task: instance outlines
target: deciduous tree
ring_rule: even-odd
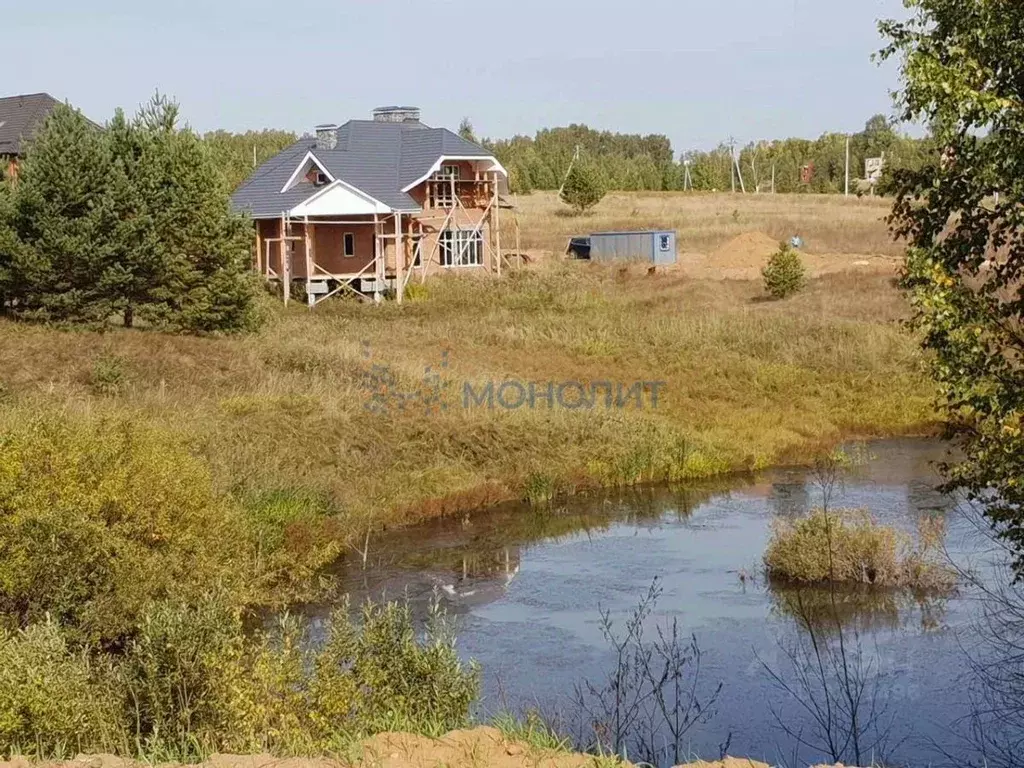
[[[242,133],[233,133],[221,130],[204,133],[203,140],[213,157],[215,166],[229,188],[233,190],[240,186],[253,172],[259,166],[295,142],[297,137],[291,132],[267,129]]]
[[[1024,576],[1024,290],[1024,5],[1010,0],[907,0],[910,18],[881,24],[890,43],[881,56],[902,60],[902,86],[899,96],[903,119],[930,122],[941,150],[919,170],[898,170],[893,177],[896,196],[891,222],[895,233],[910,243],[902,281],[914,305],[914,320],[929,351],[933,375],[938,384],[949,433],[963,451],[963,460],[947,467],[949,487],[961,487],[984,508],[989,521],[1014,551],[1017,578]]]

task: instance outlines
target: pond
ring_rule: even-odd
[[[419,611],[436,595],[458,621],[458,651],[482,666],[481,718],[503,711],[571,712],[574,688],[585,679],[600,681],[614,667],[611,652],[602,635],[600,608],[607,610],[620,627],[656,578],[663,590],[651,621],[664,627],[675,618],[682,633],[695,635],[702,654],[698,693],[706,698],[722,685],[709,718],[686,733],[686,753],[714,759],[725,746],[731,754],[787,765],[809,765],[829,756],[798,742],[814,727],[802,702],[781,690],[770,670],[791,685],[795,680],[788,651],[807,636],[807,626],[792,615],[793,592],[764,583],[760,564],[774,516],[802,514],[820,502],[820,489],[807,469],[781,469],[682,488],[659,488],[574,501],[545,510],[508,507],[407,530],[372,543],[366,568],[352,560],[344,565],[344,584],[354,600],[407,597]],[[884,756],[890,764],[942,763],[942,753],[977,758],[953,727],[971,711],[961,676],[967,667],[962,646],[972,632],[979,606],[967,589],[954,597],[938,599],[880,592],[841,597],[843,623],[858,639],[871,677],[886,694]],[[981,553],[986,543],[953,500],[937,492],[937,463],[947,456],[941,442],[925,440],[894,440],[867,444],[864,463],[844,476],[832,506],[864,508],[887,523],[912,532],[922,513],[947,517],[946,549],[955,561]]]

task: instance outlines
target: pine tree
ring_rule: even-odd
[[[562,201],[573,208],[578,214],[582,214],[599,203],[606,194],[605,184],[599,169],[594,165],[588,162],[576,162],[571,168],[566,178],[561,195]]]
[[[148,226],[143,239],[144,267],[151,275],[146,300],[138,310],[149,322],[171,329],[194,331],[247,330],[257,325],[256,284],[249,269],[251,232],[246,219],[230,211],[228,189],[207,147],[191,129],[177,129],[178,106],[157,95],[138,115],[135,128],[140,148],[134,179],[136,193],[146,209]]]
[[[139,186],[146,136],[127,120],[120,108],[107,127],[106,138],[112,157],[111,171],[103,201],[114,213],[116,223],[112,228],[106,259],[96,277],[98,290],[106,298],[111,312],[121,314],[125,327],[133,327],[137,310],[150,302],[153,289],[160,282],[162,274],[158,255],[148,245],[153,222],[149,202],[141,192]]]
[[[13,190],[9,181],[0,180],[0,313],[4,310],[11,290],[13,274],[12,269],[13,265],[21,246],[13,227]]]
[[[12,220],[16,239],[13,246],[5,246],[0,214],[0,291],[6,292],[11,310],[24,316],[63,321],[102,323],[117,315],[128,328],[138,319],[162,329],[192,331],[238,331],[257,325],[257,285],[249,270],[250,229],[245,218],[230,211],[228,188],[207,147],[193,131],[177,128],[178,106],[158,95],[131,122],[119,111],[103,132],[66,106],[53,111],[38,139],[30,146],[14,196]]]
[[[76,111],[62,104],[53,110],[36,139],[32,142],[21,166],[13,202],[12,225],[21,245],[12,256],[8,267],[7,294],[14,309],[20,313],[45,319],[102,322],[112,311],[96,280],[100,268],[108,259],[111,232],[116,222],[116,215],[105,199],[112,166],[112,158],[104,134]]]
[[[458,133],[461,138],[474,143],[479,143],[470,119],[468,117],[464,117],[461,122],[459,128]]]

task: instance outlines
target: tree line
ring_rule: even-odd
[[[250,270],[252,237],[248,219],[232,212],[222,158],[192,130],[178,127],[178,106],[158,95],[129,120],[121,110],[100,130],[72,107],[61,105],[52,112],[20,163],[17,179],[0,184],[0,310],[20,318],[102,325],[116,318],[129,328],[141,320],[150,327],[189,331],[243,330],[256,326],[258,285]]]
[[[296,141],[298,137],[292,132],[270,129],[247,131],[243,133],[234,133],[223,130],[210,131],[203,135],[203,140],[215,160],[215,164],[231,190],[238,188],[253,172],[259,166]]]
[[[734,148],[725,142],[713,150],[687,152],[677,159],[669,139],[663,135],[633,135],[594,130],[584,125],[571,125],[567,127],[539,130],[534,137],[516,136],[510,139],[483,140],[509,171],[513,192],[560,189],[573,161],[590,165],[601,176],[606,189],[624,191],[666,191],[692,188],[703,192],[745,188],[749,191],[771,191],[773,174],[776,192],[838,193],[845,190],[847,134],[827,133],[814,140],[794,138],[775,141],[760,141]],[[916,139],[899,133],[883,115],[877,115],[868,120],[863,131],[850,136],[850,171],[853,182],[864,176],[866,159],[885,156],[888,171],[899,168],[920,168],[933,153],[935,144],[930,138]],[[464,120],[463,131],[471,134],[471,126]],[[733,164],[734,153],[738,161],[739,172]]]
[[[845,191],[846,134],[827,133],[816,139],[792,138],[774,141],[759,141],[735,147],[743,182],[733,167],[733,150],[726,142],[711,150],[686,152],[677,157],[669,138],[661,134],[639,135],[596,130],[580,124],[539,130],[534,136],[515,136],[509,139],[478,139],[469,119],[464,119],[458,133],[491,149],[509,172],[511,189],[522,195],[534,190],[556,190],[561,187],[574,160],[599,176],[602,188],[619,191],[670,191],[691,188],[700,191],[730,191],[734,180],[737,189],[771,191],[773,174],[777,193],[839,193]],[[886,169],[881,190],[887,191],[892,172],[900,168],[920,169],[934,153],[935,143],[931,136],[918,140],[900,133],[883,115],[877,115],[868,120],[863,131],[850,136],[851,190],[858,191],[856,180],[864,178],[866,158],[886,157]],[[286,131],[266,130],[236,133],[220,130],[207,133],[203,136],[230,188],[235,189],[262,163],[295,141],[297,136]],[[686,163],[689,163],[690,183],[686,179]],[[804,171],[813,168],[808,181]]]

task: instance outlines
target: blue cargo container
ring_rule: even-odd
[[[637,261],[661,265],[675,264],[677,260],[675,231],[639,231],[635,232],[615,232],[593,233],[587,238],[575,238],[570,242],[569,251],[578,258],[589,258],[595,262],[618,261]]]

